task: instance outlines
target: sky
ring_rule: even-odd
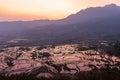
[[[80,10],[85,9],[89,7],[104,6],[104,5],[113,4],[111,3],[115,4],[120,5],[120,0],[0,0],[0,21],[12,21],[25,20],[23,21],[30,20],[35,20],[44,19],[55,20],[64,18],[70,15],[70,14],[74,14],[80,11]]]

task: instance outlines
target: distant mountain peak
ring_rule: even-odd
[[[109,4],[104,7],[119,7],[115,4]]]
[[[86,9],[81,10],[75,14],[73,14],[67,17],[67,20],[74,22],[75,21],[80,21],[78,22],[82,21],[80,22],[88,21],[92,19],[95,20],[93,19],[100,18],[104,18],[102,19],[109,17],[113,16],[111,15],[116,15],[120,14],[120,6],[119,6],[115,4],[109,4],[107,5],[106,5],[102,7],[90,7]]]
[[[107,4],[109,5],[105,5],[104,7],[89,7],[85,9],[80,10],[77,14],[80,14],[81,12],[94,10],[102,9],[107,8],[112,8],[110,9],[116,8],[120,8],[120,6],[119,6],[115,4]]]

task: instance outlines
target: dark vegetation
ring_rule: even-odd
[[[75,75],[67,74],[60,74],[55,76],[51,78],[46,78],[40,77],[42,78],[37,78],[34,76],[30,74],[26,74],[14,75],[8,76],[0,75],[0,80],[120,80],[120,70],[116,69],[111,69],[107,68],[109,69],[104,69],[89,71],[76,73]]]
[[[19,50],[26,51],[28,51],[31,50],[27,47],[20,47]]]
[[[0,52],[4,52],[4,50],[0,50]]]
[[[100,52],[100,53],[104,54],[104,53],[109,55],[112,56],[118,56],[119,58],[120,54],[120,41],[116,41],[114,42],[109,42],[105,44],[107,45],[102,45],[99,43],[96,44],[96,43],[89,44],[89,46],[85,47],[80,46],[76,48],[80,51],[91,50],[95,50]]]
[[[111,55],[113,55],[120,56],[120,41],[116,41],[115,43],[111,44],[109,44],[109,46],[104,48],[103,50],[104,50]]]
[[[42,53],[41,52],[41,57],[50,57],[52,55],[50,53],[46,52]]]
[[[110,55],[111,56],[120,56],[120,41],[117,41],[115,42],[110,43],[106,46],[99,46],[98,49],[101,49],[101,53],[105,53]]]

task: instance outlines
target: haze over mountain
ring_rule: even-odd
[[[120,39],[120,21],[120,6],[118,6],[114,4],[110,4],[103,7],[91,7],[81,11],[75,14],[73,14],[64,19],[58,20],[42,20],[28,21],[24,21],[6,22],[0,22],[0,36],[2,36],[0,40],[9,40],[17,38],[28,39],[28,40],[36,42],[38,44],[49,44],[66,42],[71,41],[77,41],[93,39],[99,40],[102,39],[110,39],[115,40]]]

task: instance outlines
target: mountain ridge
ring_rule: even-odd
[[[107,5],[103,7],[88,8],[84,10],[82,10],[75,14],[71,15],[64,19],[58,20],[38,20],[34,21],[16,22],[0,23],[0,36],[5,35],[3,39],[8,38],[7,40],[10,40],[11,38],[12,37],[13,39],[18,38],[22,38],[27,39],[33,41],[33,43],[37,41],[37,42],[41,44],[43,43],[48,44],[46,43],[51,43],[51,44],[55,42],[55,43],[59,43],[66,42],[70,40],[71,41],[75,41],[75,39],[79,41],[80,40],[95,39],[99,40],[100,39],[106,39],[103,37],[114,35],[113,37],[115,37],[116,35],[119,36],[118,34],[120,34],[119,30],[120,28],[120,22],[119,24],[120,19],[119,14],[120,16],[120,6],[114,5],[116,4],[110,4],[112,5]],[[115,40],[119,39],[119,37],[116,39]],[[110,38],[111,40],[112,38],[112,37]],[[10,36],[10,39],[9,38]]]

